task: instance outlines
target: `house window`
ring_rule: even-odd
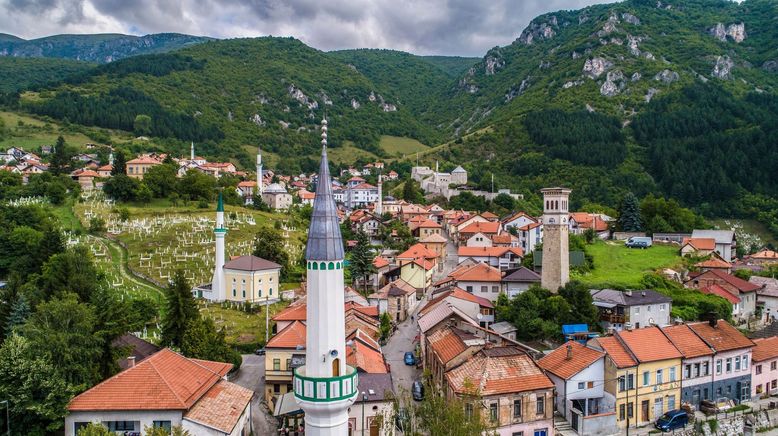
[[[619,377],[618,378],[618,386],[619,392],[623,392],[624,391],[626,386],[625,377],[623,376]]]
[[[491,402],[489,411],[490,415],[490,420],[495,423],[498,422],[498,404],[496,403],[492,403]]]
[[[273,385],[273,389],[275,394],[279,394],[280,392],[280,387],[281,385],[276,383],[276,384]]]
[[[634,313],[637,315],[638,314],[640,314],[640,307],[635,307]]]
[[[499,289],[499,287],[497,286],[492,286],[492,293],[497,293]]]
[[[625,418],[625,404],[620,404],[619,407],[619,420],[624,420]]]
[[[292,369],[291,366],[291,359],[289,358],[287,359],[286,360],[286,370],[290,370]]]
[[[706,361],[706,362],[703,363],[703,375],[705,376],[710,375],[710,367],[709,369],[710,363]]]
[[[735,367],[735,371],[740,371],[741,367],[741,358],[740,356],[736,356],[734,359]]]
[[[755,368],[755,374],[758,375],[762,373],[762,365],[757,365]]]
[[[675,367],[671,367],[669,370],[669,381],[672,382],[676,381],[676,369]]]
[[[469,403],[466,403],[465,406],[465,413],[466,417],[471,418],[472,418],[473,414],[473,404]]]
[[[578,390],[583,390],[585,387],[585,383],[583,382],[579,382],[578,385]]]
[[[165,429],[169,434],[171,431],[171,421],[159,421],[155,420],[154,422],[153,420],[153,428],[160,428]]]
[[[650,378],[650,374],[648,371],[644,371],[646,372],[643,372],[643,386],[648,386],[650,382],[649,380]]]
[[[725,366],[726,368],[726,372],[728,373],[732,371],[732,358],[728,358],[727,357]]]
[[[546,428],[542,429],[538,429],[534,430],[533,435],[534,436],[547,436],[548,432]]]
[[[484,293],[488,293],[489,289],[488,290],[488,286],[481,286],[481,292]]]
[[[587,388],[589,389],[593,389],[594,385],[594,382],[590,381],[588,382],[587,383]]]
[[[773,371],[777,369],[777,367],[778,361],[774,361],[772,362],[771,363],[771,368],[770,366],[771,371]]]
[[[473,292],[473,287],[471,286],[466,286],[466,290],[467,292],[472,294]]]
[[[536,401],[536,414],[541,415],[539,414],[544,414],[545,410],[545,398],[543,397],[539,397]]]
[[[278,358],[274,359],[273,360],[273,370],[278,371],[280,370],[280,359]]]
[[[633,374],[628,374],[627,377],[627,389],[629,390],[634,389],[634,381],[635,375]]]
[[[744,370],[748,369],[749,365],[749,359],[748,355],[744,355],[742,359],[742,366],[743,370]]]
[[[778,380],[775,380],[775,379],[771,381],[771,389],[776,389],[777,384]]]
[[[627,416],[630,418],[634,417],[633,412],[633,404],[634,403],[631,402],[627,403]]]
[[[700,372],[700,363],[695,363],[694,366],[694,370],[693,377],[698,377],[701,375]]]
[[[663,382],[663,371],[662,369],[658,369],[656,372],[656,384],[662,384]]]
[[[522,415],[522,401],[521,399],[517,399],[513,401],[513,417],[516,418],[520,418]]]
[[[242,298],[244,298],[245,300],[246,296],[246,292],[244,288],[242,291]]]
[[[716,362],[716,374],[718,375],[722,373],[722,360],[720,359],[719,358]]]
[[[103,423],[107,426],[109,431],[135,431],[135,421],[108,421]]]
[[[233,288],[232,293],[233,293],[233,297],[236,297],[237,293],[235,292],[237,292],[235,288]]]
[[[660,307],[660,311],[665,311],[665,304],[661,304]]]
[[[675,396],[673,395],[669,395],[667,398],[667,404],[668,410],[674,410],[675,408]]]
[[[514,432],[513,431],[512,436],[524,436],[523,431],[517,431],[519,432]]]
[[[691,375],[691,368],[692,368],[691,364],[688,364],[684,366],[684,372],[683,377],[686,379],[692,378]]]

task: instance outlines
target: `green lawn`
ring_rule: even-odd
[[[412,154],[418,152],[422,152],[430,148],[416,140],[411,138],[384,135],[381,136],[379,146],[391,156]]]
[[[647,249],[631,249],[624,246],[623,242],[617,241],[608,242],[600,242],[587,246],[588,251],[594,259],[594,269],[589,273],[582,275],[573,274],[573,278],[578,279],[589,285],[599,285],[618,286],[632,288],[639,288],[641,279],[644,274],[666,267],[672,267],[682,261],[678,253],[678,247],[674,245],[654,245]]]
[[[204,316],[213,319],[217,327],[224,327],[227,343],[233,345],[246,345],[253,344],[258,347],[265,344],[266,311],[264,307],[260,309],[255,313],[247,313],[241,310],[237,309],[237,305],[233,308],[226,308],[219,304],[208,304],[202,301],[200,304],[200,313]],[[280,302],[271,305],[269,309],[270,318],[288,306],[290,302]],[[270,325],[272,331],[272,321]]]
[[[368,151],[355,147],[351,141],[345,141],[341,146],[335,147],[328,147],[328,156],[329,160],[335,163],[353,164],[356,159],[363,158],[371,160],[377,158],[374,154]]]

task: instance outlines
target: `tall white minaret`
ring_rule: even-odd
[[[193,161],[195,160],[195,156],[194,145],[193,141],[191,142],[190,151],[190,160]]]
[[[382,176],[379,172],[377,184],[378,192],[378,198],[375,207],[374,211],[376,215],[382,215],[383,211],[382,204]]]
[[[261,149],[259,146],[258,149],[256,159],[257,184],[257,189],[260,196],[263,194],[263,176],[262,178],[263,170],[262,157],[261,153]]]
[[[224,210],[222,192],[219,191],[216,215],[216,227],[214,228],[215,240],[215,258],[214,271],[212,281],[212,297],[214,301],[224,301],[226,298],[226,286],[224,274],[225,254],[225,238],[227,231],[224,224]]]
[[[321,161],[306,249],[307,285],[306,364],[294,371],[294,393],[296,401],[305,412],[306,436],[343,436],[348,434],[348,411],[358,395],[358,376],[355,368],[346,365],[344,305],[344,252],[336,207],[332,191],[326,148],[327,142],[327,121],[322,119],[322,148]]]
[[[114,154],[112,149],[111,152],[109,154],[108,159],[109,165],[113,165],[114,163]]]

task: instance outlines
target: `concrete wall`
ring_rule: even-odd
[[[107,412],[95,411],[73,412],[66,416],[65,421],[65,436],[75,436],[75,423],[80,422],[87,422],[104,423],[110,421],[135,421],[135,432],[143,432],[144,426],[152,427],[154,421],[170,421],[172,426],[176,426],[181,425],[182,419],[182,411],[161,411],[115,411]]]
[[[670,325],[671,302],[667,303],[636,306],[625,308],[625,312],[629,311],[628,320],[634,328],[641,328],[646,327],[653,323],[659,326],[665,326]]]
[[[226,433],[198,423],[184,419],[182,421],[183,430],[188,430],[192,435],[203,436],[223,436],[227,435],[232,436],[248,436],[251,430],[249,420],[251,413],[251,408],[250,403],[242,413],[237,422],[230,433]]]
[[[462,281],[457,283],[457,286],[467,291],[470,286],[473,295],[485,298],[493,302],[496,300],[500,293],[501,287],[501,282],[472,282]],[[485,285],[487,288],[485,292],[482,289]]]

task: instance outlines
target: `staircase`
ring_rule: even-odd
[[[561,415],[555,414],[554,417],[554,429],[556,435],[569,436],[578,436],[576,432],[572,428],[569,422],[566,421]]]

